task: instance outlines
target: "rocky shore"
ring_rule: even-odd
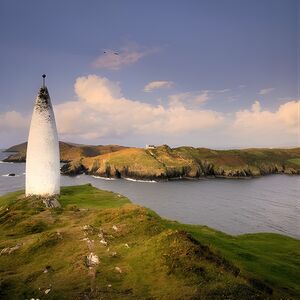
[[[150,173],[141,172],[138,168],[127,166],[126,163],[120,167],[108,162],[102,164],[97,161],[93,162],[98,165],[97,168],[88,164],[83,160],[79,161],[72,161],[65,164],[61,169],[61,173],[64,175],[75,176],[81,174],[93,175],[101,177],[114,178],[129,178],[146,180],[189,179],[212,178],[231,178],[235,179],[248,178],[274,174],[300,175],[300,169],[298,168],[273,163],[259,166],[251,166],[228,168],[221,166],[217,166],[206,161],[197,163],[193,166],[188,165],[180,169],[164,167],[164,169],[159,172],[148,172]]]
[[[141,180],[197,179],[202,178],[248,178],[273,174],[287,174],[289,175],[300,174],[300,148],[284,149],[266,149],[258,148],[238,150],[215,150],[204,148],[183,147],[171,148],[166,145],[158,146],[153,149],[135,148],[131,148],[114,145],[104,146],[88,146],[71,144],[60,142],[61,161],[65,163],[60,170],[63,175],[75,176],[79,174],[85,174],[111,178],[131,178]],[[22,144],[8,149],[18,151],[8,157],[5,161],[10,162],[24,162],[26,159],[26,144]]]

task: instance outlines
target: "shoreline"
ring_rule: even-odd
[[[175,148],[171,148],[167,145],[158,146],[150,151],[143,148],[134,148],[118,146],[99,146],[95,147],[82,145],[78,146],[60,142],[60,146],[61,174],[73,176],[84,174],[106,178],[110,180],[117,178],[140,181],[151,181],[193,180],[217,178],[226,179],[250,179],[267,175],[274,174],[300,175],[300,148],[282,149],[250,148],[252,149],[226,150],[216,150],[205,148],[197,148],[185,146]],[[26,144],[15,145],[11,156],[9,152],[2,152],[4,157],[2,163],[24,163],[26,160]]]
[[[168,222],[183,226],[192,227],[190,228],[197,227],[201,227],[209,229],[207,230],[212,230],[219,233],[233,238],[237,238],[245,236],[271,235],[275,235],[300,241],[300,235],[298,236],[286,233],[285,231],[276,229],[280,232],[272,231],[252,231],[237,233],[233,233],[227,232],[205,224],[197,223],[184,222],[164,216],[161,216],[151,208],[138,204],[129,199],[130,203],[134,205],[137,205],[154,212],[160,218]],[[99,188],[95,186],[91,183],[84,184],[67,186],[61,186],[61,190],[62,189],[85,186],[89,186],[95,189],[115,194],[119,197],[126,197],[117,192],[107,189]],[[15,191],[7,192],[3,194],[0,194],[0,198],[8,196],[15,193],[23,193],[24,195],[24,190],[17,190]],[[98,179],[107,180],[102,177]],[[0,205],[0,212],[2,208]],[[129,180],[135,182],[135,180]],[[149,183],[148,181],[143,183]],[[113,180],[118,180],[117,178]],[[154,182],[157,183],[159,182]]]
[[[81,172],[69,174],[61,172],[61,176],[72,177],[76,177],[82,175],[90,176],[96,179],[100,179],[110,181],[121,179],[129,181],[138,182],[153,183],[173,181],[193,181],[206,180],[217,179],[240,180],[249,180],[263,177],[267,176],[278,175],[295,176],[299,176],[300,173],[292,173],[279,172],[269,173],[258,175],[235,176],[215,175],[211,175],[196,177],[181,176],[175,177],[164,178],[156,177],[154,180],[152,176],[148,178],[144,176],[126,177],[122,176],[118,177],[111,177],[100,175],[93,173],[87,173],[89,172],[83,173]],[[21,164],[26,162],[15,161],[17,162],[6,162],[1,159],[0,164]],[[16,174],[15,176],[1,175],[5,177],[15,177],[20,176],[25,174],[23,173],[21,174]]]

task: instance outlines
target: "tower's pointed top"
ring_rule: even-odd
[[[46,74],[43,74],[42,76],[43,80],[43,84],[42,87],[45,88],[45,82]]]
[[[41,111],[48,110],[51,105],[49,93],[45,83],[46,74],[42,74],[42,85],[40,89],[39,90],[35,105],[36,109],[40,110]]]

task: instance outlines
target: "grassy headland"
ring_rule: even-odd
[[[135,148],[131,148],[114,145],[102,146],[89,146],[70,144],[60,142],[60,151],[61,161],[67,162],[62,169],[62,173],[66,175],[73,175],[84,173],[107,177],[129,177],[139,179],[167,179],[213,177],[240,178],[258,176],[281,173],[288,174],[300,174],[300,148],[286,149],[264,149],[222,150],[213,150],[205,148],[182,147],[172,148],[166,145],[160,146],[153,149]],[[7,149],[10,151],[17,151],[19,152],[10,156],[5,160],[13,162],[25,161],[26,157],[26,143]]]
[[[80,159],[82,157],[90,157],[97,156],[103,154],[120,150],[126,148],[126,147],[115,145],[104,145],[106,146],[101,145],[97,146],[91,145],[85,145],[79,144],[67,143],[60,141],[59,144],[60,152],[60,156],[61,162],[67,162]],[[4,161],[11,162],[25,162],[26,158],[27,142],[21,144],[15,145],[7,149],[6,148],[6,152],[15,152],[11,155]]]
[[[130,203],[128,199],[118,194],[99,190],[89,185],[72,187],[63,187],[60,198],[61,208],[46,209],[38,198],[24,198],[22,191],[8,194],[0,198],[0,299],[9,299],[43,298],[52,299],[296,299],[300,292],[299,279],[300,242],[292,238],[274,234],[256,234],[236,236],[230,236],[204,226],[193,226],[162,219],[150,210]]]

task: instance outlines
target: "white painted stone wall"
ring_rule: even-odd
[[[42,87],[39,92],[37,97],[32,116],[28,141],[26,164],[26,196],[34,195],[47,196],[56,195],[60,193],[60,159],[58,138],[56,124],[53,110],[49,94],[46,87]]]

